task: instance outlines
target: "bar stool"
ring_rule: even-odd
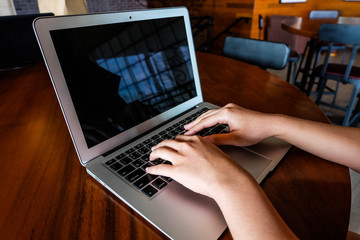
[[[318,36],[320,40],[329,42],[329,46],[325,57],[324,64],[318,66],[313,70],[309,84],[309,89],[311,89],[314,83],[315,78],[319,77],[320,86],[317,98],[315,103],[345,111],[345,116],[342,125],[349,126],[357,119],[357,115],[352,117],[353,110],[360,87],[360,67],[353,66],[354,60],[356,56],[358,47],[360,43],[360,25],[330,24],[324,24],[320,26]],[[352,84],[354,87],[347,106],[343,107],[335,104],[335,98],[332,103],[321,101],[325,91],[327,80],[334,80],[338,83],[347,84]],[[330,54],[335,43],[341,43],[353,46],[352,47],[351,54],[346,64],[339,64],[329,63]],[[337,91],[334,91],[334,97],[336,97]]]
[[[309,14],[309,19],[335,19],[339,17],[340,13],[338,10],[311,10]],[[328,47],[328,43],[321,41],[317,42],[317,46],[315,58],[313,66],[316,67],[318,64],[322,53],[327,51]],[[295,79],[297,79],[300,72],[303,72],[304,68],[303,70],[302,66],[305,58],[308,51],[310,47],[310,41],[308,41],[302,54],[300,60],[299,67],[296,74]],[[337,43],[332,47],[332,51],[343,51],[342,54],[342,58],[341,63],[343,64],[345,59],[346,49],[346,45]]]

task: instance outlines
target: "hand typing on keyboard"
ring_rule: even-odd
[[[150,155],[150,161],[153,161],[159,158],[169,160],[173,165],[167,165],[161,164],[154,167],[147,168],[147,172],[152,174],[159,175],[170,176],[187,187],[192,190],[208,196],[213,197],[214,192],[212,192],[213,188],[209,189],[210,183],[214,183],[218,176],[223,180],[223,174],[227,175],[227,173],[232,172],[235,167],[245,173],[245,170],[240,169],[239,165],[234,162],[231,158],[210,142],[199,136],[188,136],[180,135],[175,138],[175,140],[164,140],[156,146],[152,148],[152,152]]]
[[[233,104],[229,104],[219,110],[209,110],[191,122],[184,126],[186,132],[172,140],[166,140],[153,147],[150,156],[150,160],[159,158],[169,161],[173,165],[159,165],[146,168],[148,173],[170,177],[192,190],[213,198],[219,206],[227,222],[234,239],[246,239],[250,237],[256,239],[261,239],[265,237],[269,239],[296,239],[296,237],[281,218],[257,183],[243,168],[238,165],[227,155],[220,150],[216,145],[232,144],[241,146],[255,144],[266,138],[273,136],[286,141],[308,152],[328,160],[360,171],[359,157],[360,153],[359,143],[360,135],[360,129],[338,126],[310,121],[277,114],[266,114],[248,110]],[[230,133],[208,134],[198,134],[213,125],[229,125]]]
[[[261,113],[245,109],[234,104],[227,104],[225,107],[218,109],[208,111],[201,115],[194,121],[184,126],[185,130],[187,130],[184,135],[193,135],[205,128],[218,124],[224,124],[228,125],[230,129],[229,133],[214,134],[205,137],[210,141],[216,145],[224,145],[247,146],[255,144],[261,141],[267,137],[269,137],[269,133],[260,127],[271,122],[269,119],[271,115]]]
[[[176,180],[194,191],[213,197],[212,186],[209,191],[209,183],[214,183],[214,179],[226,179],[230,176],[235,175],[239,172],[243,175],[247,176],[246,172],[227,155],[214,145],[250,145],[259,142],[268,136],[261,134],[258,127],[263,125],[259,122],[268,118],[266,114],[256,112],[242,108],[234,104],[229,104],[222,108],[214,110],[209,110],[204,113],[188,124],[184,125],[186,132],[172,140],[168,139],[161,142],[152,148],[152,152],[150,156],[150,161],[154,161],[159,158],[170,161],[173,165],[164,165],[160,164],[155,167],[150,167],[146,170],[152,174],[168,176]],[[230,129],[230,133],[222,130],[227,124]],[[218,130],[210,130],[214,126],[218,126]],[[233,176],[232,178],[227,180],[233,181]],[[198,137],[203,136],[204,138]]]
[[[239,165],[229,156],[220,150],[216,145],[226,144],[241,145],[249,145],[260,141],[271,133],[259,128],[259,126],[264,126],[265,120],[271,120],[272,115],[268,115],[244,109],[233,104],[229,104],[222,109],[208,111],[189,124],[185,125],[185,135],[180,135],[173,139],[167,139],[154,146],[150,155],[150,162],[161,158],[172,163],[146,167],[146,171],[150,174],[165,176],[173,179],[194,191],[212,198],[216,201],[223,213],[234,239],[246,239],[250,236],[254,238],[262,238],[266,236],[273,239],[296,239],[293,234],[275,210],[260,187],[250,174]],[[205,129],[218,124],[222,125],[226,124],[231,128],[229,133],[212,134],[201,137],[198,133]]]

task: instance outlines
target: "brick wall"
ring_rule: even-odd
[[[86,0],[87,2],[88,9],[89,13],[100,12],[116,11],[123,10],[138,9],[142,9],[147,8],[147,0]]]

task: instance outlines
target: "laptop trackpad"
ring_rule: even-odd
[[[243,167],[256,179],[262,172],[271,162],[272,160],[269,158],[242,147],[230,146],[219,146],[220,149],[230,156],[239,164]]]

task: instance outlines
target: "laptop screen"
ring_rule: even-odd
[[[158,115],[196,96],[196,92],[183,16],[161,19],[119,23],[55,30],[50,31],[51,37],[81,126],[88,148],[96,145],[153,117]]]

